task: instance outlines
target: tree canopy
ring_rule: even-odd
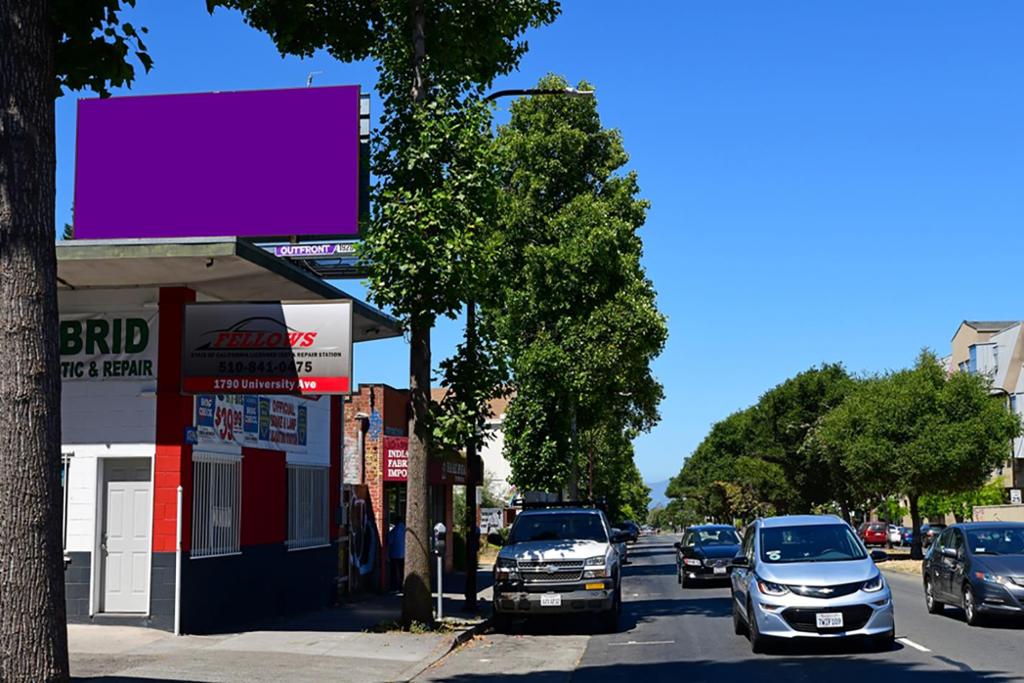
[[[657,423],[662,390],[649,365],[662,350],[667,334],[665,320],[656,307],[654,290],[641,265],[642,242],[637,230],[644,224],[647,203],[639,198],[636,173],[622,171],[628,159],[619,132],[602,127],[595,98],[536,96],[514,101],[509,123],[499,128],[496,144],[499,175],[499,230],[495,231],[496,288],[488,301],[490,314],[508,352],[517,393],[506,418],[506,453],[519,489],[560,490],[565,486],[574,495],[584,454],[581,434],[594,429],[589,441],[608,439],[601,448],[628,443],[628,437]],[[537,89],[562,90],[569,85],[563,77],[547,76],[538,83]],[[579,90],[591,90],[590,84],[581,82]]]

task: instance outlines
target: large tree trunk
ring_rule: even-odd
[[[464,598],[464,610],[475,613],[477,607],[477,572],[479,540],[477,520],[477,507],[476,484],[478,480],[482,483],[482,473],[477,466],[476,434],[466,445],[466,490],[465,523],[466,531],[465,554],[465,566],[466,576]],[[474,300],[467,303],[466,336],[466,355],[475,361],[476,351],[476,306]]]
[[[69,678],[62,559],[60,475],[60,375],[59,371],[54,218],[55,190],[55,143],[54,136],[55,40],[50,26],[49,3],[29,0],[0,0],[0,345],[5,351],[0,371],[0,583],[0,681],[55,681]]]
[[[917,494],[908,494],[909,509],[912,523],[912,532],[911,559],[919,560],[923,558],[923,540],[921,532],[921,528],[922,522],[919,509],[919,500]]]
[[[414,315],[410,324],[410,389],[412,409],[409,419],[409,434],[407,490],[405,575],[403,584],[402,623],[407,627],[416,622],[427,624],[433,622],[430,585],[430,542],[428,480],[429,429],[428,416],[430,402],[431,368],[430,338],[432,321],[420,315]],[[426,88],[422,71],[425,54],[425,15],[423,0],[409,0],[412,23],[413,65],[413,80],[410,96],[417,107],[426,99]]]
[[[430,583],[430,538],[428,482],[428,459],[430,439],[428,421],[430,398],[431,355],[430,348],[430,325],[414,319],[410,327],[410,390],[412,406],[409,423],[406,525],[405,577],[403,586],[402,623],[408,626],[415,622],[426,624],[433,622]]]

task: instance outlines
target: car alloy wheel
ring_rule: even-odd
[[[747,611],[747,631],[752,653],[757,654],[765,653],[765,639],[760,633],[756,620],[752,603],[748,602]]]
[[[743,616],[741,615],[740,608],[735,598],[735,595],[731,595],[732,609],[732,616],[734,629],[734,633],[741,636],[746,634],[746,626],[743,620]]]
[[[963,605],[967,623],[971,626],[977,626],[980,621],[980,616],[977,611],[977,608],[973,592],[969,585],[964,586],[963,601]]]
[[[943,611],[944,605],[935,598],[933,585],[931,579],[925,579],[925,594],[927,611],[932,614],[937,614]]]

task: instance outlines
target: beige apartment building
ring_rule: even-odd
[[[976,321],[966,320],[961,323],[952,339],[952,353],[945,360],[949,372],[960,371],[983,374],[992,380],[992,391],[1005,397],[1008,409],[1024,417],[1024,321]],[[1006,488],[1020,488],[1024,483],[1024,437],[1013,440],[1012,447],[1012,457],[1001,471]]]

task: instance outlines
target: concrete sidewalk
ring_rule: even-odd
[[[306,681],[371,682],[408,681],[448,653],[461,639],[481,626],[489,613],[490,572],[481,571],[480,611],[473,616],[462,612],[464,576],[445,576],[444,616],[456,618],[449,631],[424,634],[394,632],[380,633],[367,632],[385,622],[395,621],[400,617],[401,597],[397,595],[368,596],[327,609],[274,622],[243,633],[202,636],[179,636],[146,628],[72,624],[68,626],[72,676],[77,680],[114,682],[170,680],[216,682],[243,681],[302,682]]]

